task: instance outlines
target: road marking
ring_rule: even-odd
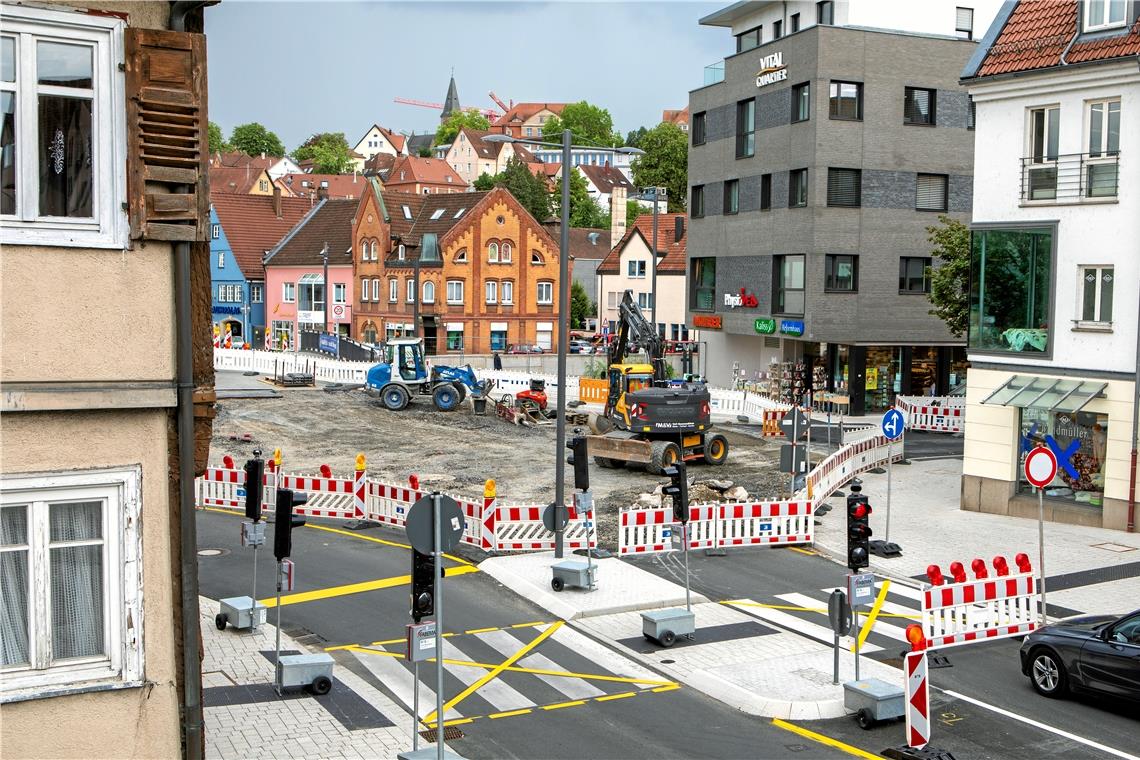
[[[462,664],[451,664],[470,661],[470,657],[453,643],[454,639],[445,639],[443,643],[444,665],[446,671],[467,687],[475,686],[478,691],[478,696],[490,704],[497,712],[506,712],[535,707],[536,703],[509,685],[502,679],[494,678],[488,679],[485,674]],[[493,667],[487,674],[494,672]]]
[[[780,728],[825,745],[838,749],[851,755],[869,760],[881,760],[881,756],[863,750],[827,736],[774,717],[772,724]]]
[[[871,611],[864,621],[860,625],[859,634],[857,644],[850,649],[853,652],[862,647],[867,637],[871,631],[890,587],[890,580],[884,580]],[[900,633],[895,626],[887,626],[891,633],[886,634],[897,638]],[[905,634],[901,634],[901,640],[906,641]],[[888,633],[884,629],[881,633]]]
[[[668,687],[640,692],[631,692],[583,700],[579,700],[538,706],[532,709],[513,711],[485,716],[475,716],[446,720],[442,723],[445,727],[469,724],[481,718],[502,718],[530,714],[539,714],[539,711],[550,711],[572,707],[584,706],[589,704],[649,694],[653,692],[672,691],[681,687],[676,684]],[[435,725],[423,724],[430,730]]]
[[[834,633],[830,628],[813,623],[792,615],[749,600],[736,600],[723,603],[736,607],[748,607],[740,610],[751,616],[774,624],[783,629],[791,631],[807,637],[829,646],[833,645]],[[882,651],[881,647],[868,642],[860,651],[865,654]],[[846,645],[853,640],[848,636],[840,639]]]
[[[793,546],[786,546],[787,549],[803,554],[813,556],[817,555],[818,553],[812,550],[808,550]]]
[[[405,585],[411,582],[411,575],[403,575],[393,577],[308,591],[285,595],[281,597],[281,606],[307,602]],[[479,572],[478,567],[467,565],[448,569],[448,576],[455,576]],[[272,597],[258,601],[269,608],[276,607],[276,597]]]
[[[903,642],[906,641],[904,630],[897,626],[880,621],[875,624],[874,631]],[[802,594],[794,593],[777,595],[779,599],[795,604],[809,605],[814,603],[814,599]],[[802,609],[827,615],[828,610],[820,608],[809,608],[805,606]],[[914,615],[913,619],[918,619],[920,615]],[[880,613],[879,617],[883,617],[885,613]]]
[[[580,706],[586,704],[586,700],[577,700],[543,706],[541,709],[549,711],[559,709],[576,706]]]
[[[623,693],[613,694],[597,697],[595,701],[601,702],[621,699],[633,697],[637,695],[637,692],[625,692]]]
[[[915,608],[893,602],[889,600],[883,602],[879,616],[881,618],[896,618],[914,620],[920,620],[922,616],[920,611]],[[902,584],[893,581],[888,589],[891,595],[898,595],[910,599],[909,595],[905,593],[900,593],[900,589],[907,588]],[[843,590],[846,595],[847,589],[840,587],[828,587],[820,590],[830,595],[835,590]],[[914,601],[921,601],[919,598]]]
[[[951,690],[941,690],[948,695],[1040,729],[1066,738],[1084,745],[1127,760],[1140,760],[1140,757],[1107,746],[1006,710]]]
[[[323,651],[334,651],[350,649],[358,647],[375,646],[381,646],[405,643],[407,639],[404,637],[396,638],[371,642],[367,644],[359,644],[353,643],[326,647]],[[518,624],[496,628],[478,629],[462,633],[452,632],[447,632],[443,633],[443,637],[448,637],[499,630],[505,630],[526,627],[536,627],[550,625],[552,622],[537,622],[531,623]]]
[[[488,628],[473,629],[464,631],[464,634],[469,635],[478,634],[496,631],[501,630],[496,627],[486,627]]]
[[[414,684],[412,671],[394,659],[387,657],[369,657],[362,653],[375,654],[376,652],[369,650],[353,650],[354,657],[382,683],[389,688],[398,701],[403,704],[409,713],[412,711]],[[425,682],[420,681],[420,717],[435,705],[435,690]],[[462,714],[455,710],[449,710],[444,713],[445,721],[464,718]]]
[[[538,678],[563,694],[568,699],[577,700],[605,695],[604,691],[579,678],[563,676],[556,676],[549,674],[558,671],[558,664],[543,654],[533,653],[519,661],[520,665],[531,668],[547,670],[549,673],[535,673]],[[504,631],[491,631],[477,636],[478,639],[490,645],[504,656],[508,656],[516,650],[520,642],[512,635]]]
[[[524,714],[528,714],[532,712],[532,708],[525,708],[525,709],[496,713],[486,716],[491,719],[496,719],[515,716]]]

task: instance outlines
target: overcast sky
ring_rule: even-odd
[[[233,126],[256,120],[277,133],[290,151],[314,132],[344,132],[352,146],[374,122],[399,132],[435,131],[438,111],[394,103],[395,96],[439,103],[443,101],[453,67],[462,106],[494,107],[486,92],[493,90],[502,101],[575,102],[583,99],[608,109],[621,132],[659,123],[662,109],[683,107],[688,101],[688,91],[703,84],[703,68],[734,49],[729,29],[700,27],[698,19],[730,2],[474,2],[285,2],[266,0],[225,0],[206,10],[210,117],[228,135]]]

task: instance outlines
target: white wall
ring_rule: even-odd
[[[858,26],[952,36],[956,36],[956,7],[968,7],[974,9],[973,40],[982,38],[1001,6],[1003,0],[836,0],[834,8],[834,26]],[[788,2],[757,3],[758,10],[734,23],[731,29],[734,35],[763,24],[763,44],[773,40],[773,22],[782,18],[785,35],[790,32],[789,17],[799,12],[801,31],[816,24],[817,9],[815,0],[792,0]]]
[[[652,289],[652,273],[651,252],[640,236],[635,234],[630,238],[621,254],[618,274],[599,275],[600,283],[598,296],[599,320],[618,321],[619,315],[617,307],[625,290],[631,290],[636,293],[650,293]],[[666,274],[659,272],[657,279],[657,301],[659,305],[655,321],[666,325],[665,339],[672,339],[671,324],[685,324],[686,277],[682,271]],[[644,277],[632,278],[628,276],[628,263],[631,259],[645,261],[646,271]],[[610,293],[616,293],[615,306],[610,309]],[[647,318],[651,316],[649,310],[644,310]]]

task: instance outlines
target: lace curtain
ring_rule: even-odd
[[[52,660],[101,655],[105,652],[104,638],[102,501],[50,504],[50,539],[53,544],[61,542],[99,542],[73,546],[51,547],[50,552],[52,649]]]
[[[0,666],[28,663],[29,658],[28,591],[28,549],[15,549],[0,552]],[[28,531],[28,505],[4,506],[0,513],[0,547],[26,544]]]

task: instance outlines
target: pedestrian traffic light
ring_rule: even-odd
[[[583,491],[589,490],[589,475],[587,445],[587,439],[583,436],[576,436],[566,443],[567,448],[571,450],[571,454],[567,458],[567,463],[573,465],[574,471],[574,484],[576,489]]]
[[[293,528],[302,526],[306,523],[303,518],[293,515],[292,511],[294,507],[306,504],[309,496],[303,492],[296,492],[291,489],[277,488],[276,493],[275,527],[274,534],[274,552],[276,559],[280,561],[291,556],[291,532]]]
[[[869,565],[870,539],[872,532],[869,523],[869,519],[872,509],[866,496],[861,493],[861,485],[856,481],[851,486],[851,492],[847,497],[847,531],[848,537],[847,546],[848,566],[854,573]]]
[[[412,557],[411,611],[413,622],[419,623],[422,617],[434,615],[434,585],[435,563],[433,555],[420,553],[413,548]]]
[[[683,524],[687,523],[689,519],[689,501],[688,497],[686,464],[682,461],[677,461],[674,465],[664,468],[663,472],[671,478],[671,484],[662,488],[662,494],[672,498],[673,504],[674,519]]]
[[[247,518],[255,522],[260,521],[263,496],[263,479],[265,463],[260,457],[260,450],[254,452],[255,458],[248,460],[243,467],[246,475],[245,484],[245,514]]]

